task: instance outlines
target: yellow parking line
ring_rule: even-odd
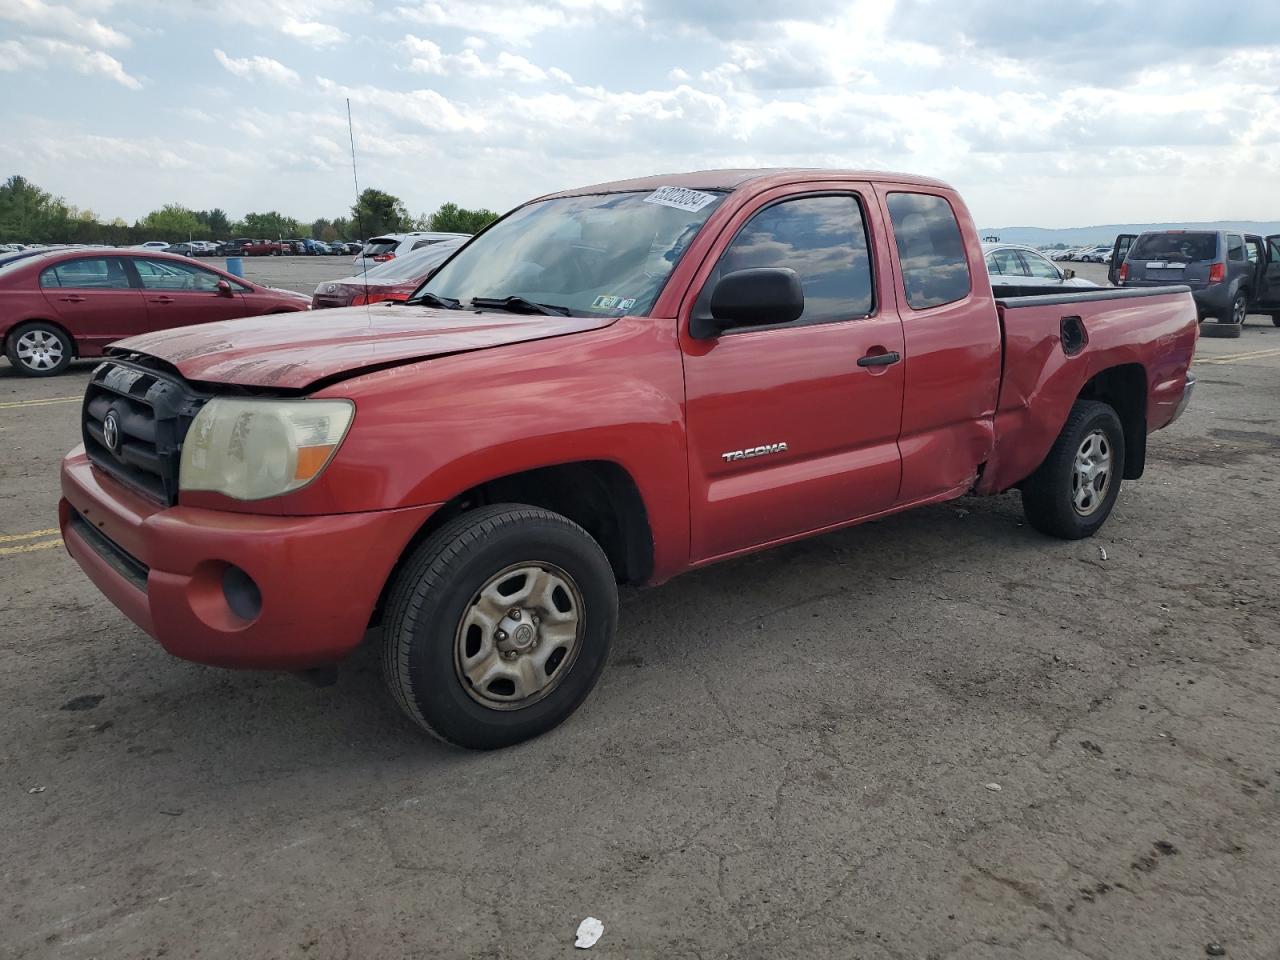
[[[1255,359],[1261,359],[1274,356],[1280,356],[1280,348],[1275,348],[1245,353],[1218,357],[1209,357],[1199,358],[1194,362],[1212,364],[1226,364]]]
[[[49,405],[70,402],[78,402],[82,400],[83,396],[75,396],[71,397],[60,397],[14,401],[0,402],[0,409],[4,409],[31,406]]]
[[[8,542],[33,539],[48,536],[59,533],[59,528],[50,528],[46,529],[17,534],[8,534],[0,535],[0,542]]]
[[[44,550],[61,546],[63,542],[60,538],[53,540],[40,542],[11,547],[0,548],[0,557]]]

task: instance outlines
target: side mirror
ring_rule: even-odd
[[[216,285],[217,292],[220,296],[229,297],[234,296],[234,290],[231,283],[225,279],[219,279]]]
[[[1068,269],[1063,270],[1063,278],[1068,281],[1074,279],[1076,276],[1076,272],[1072,269],[1068,268]]]
[[[804,310],[803,288],[797,273],[789,268],[753,268],[733,272],[722,277],[713,290],[710,303],[712,337],[725,329],[743,326],[760,326],[790,323],[799,318]]]

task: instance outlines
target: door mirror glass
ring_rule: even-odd
[[[1076,270],[1068,268],[1063,270],[1063,279],[1068,281],[1074,279],[1076,276]]]
[[[761,267],[741,270],[725,275],[715,286],[710,302],[711,315],[718,330],[741,326],[758,326],[791,323],[804,313],[804,293],[798,274],[793,269]]]

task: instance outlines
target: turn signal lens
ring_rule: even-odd
[[[1119,270],[1118,278],[1120,283],[1123,283],[1127,281],[1129,273],[1129,266],[1127,262],[1122,264]]]

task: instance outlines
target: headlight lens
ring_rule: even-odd
[[[239,500],[258,500],[278,496],[305,486],[323,471],[343,440],[354,417],[354,404],[347,400],[289,400],[214,398],[201,409],[190,427],[182,449],[179,487],[185,491],[214,491]]]

